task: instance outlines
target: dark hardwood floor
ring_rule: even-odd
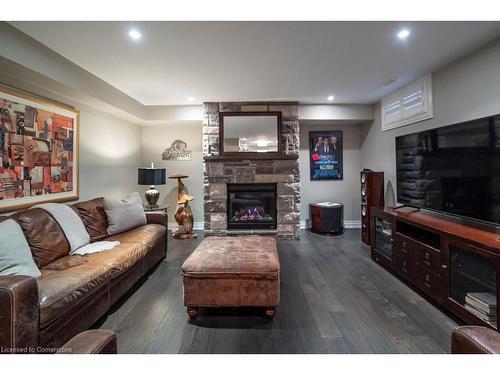
[[[141,283],[132,290],[97,326],[116,331],[120,353],[448,353],[450,348],[450,333],[457,323],[388,272],[370,260],[368,247],[361,244],[359,230],[346,230],[344,235],[336,237],[323,237],[303,230],[301,241],[285,241],[278,244],[281,267],[281,304],[275,317],[272,321],[263,316],[262,311],[250,309],[202,309],[199,317],[190,322],[183,307],[180,266],[201,240],[202,232],[197,240],[170,240],[167,261],[161,264]]]

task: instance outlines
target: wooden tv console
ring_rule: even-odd
[[[390,208],[373,208],[370,215],[372,235],[371,257],[375,261],[469,324],[486,326],[498,330],[499,307],[494,308],[495,300],[500,300],[500,257],[500,235],[495,233],[460,224],[432,213],[421,212],[411,208],[404,207],[397,210]],[[481,296],[482,311],[478,312],[471,304],[478,295]],[[483,304],[483,299],[491,302]]]

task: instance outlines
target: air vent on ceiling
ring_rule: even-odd
[[[399,77],[390,77],[384,81],[383,84],[384,86],[388,86],[392,84],[398,80],[399,80]]]

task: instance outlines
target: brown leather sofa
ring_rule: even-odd
[[[492,329],[479,326],[462,326],[454,329],[452,333],[451,348],[452,354],[500,354],[500,333]]]
[[[0,222],[9,218],[15,219],[21,226],[31,249],[34,260],[43,275],[36,279],[24,276],[0,276],[0,348],[55,348],[60,347],[77,334],[88,329],[101,317],[106,314],[110,307],[134,285],[137,281],[166,256],[167,240],[166,215],[159,213],[147,213],[147,224],[113,236],[106,235],[108,225],[102,197],[91,200],[77,203],[72,206],[82,219],[89,234],[92,242],[105,239],[120,241],[120,245],[111,250],[83,256],[70,256],[68,242],[61,228],[51,215],[42,209],[36,208],[20,211],[8,217],[0,216]]]

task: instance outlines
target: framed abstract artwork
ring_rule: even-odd
[[[310,147],[310,179],[314,181],[321,180],[343,180],[343,140],[342,131],[309,131]]]
[[[79,199],[79,166],[78,162],[79,148],[79,113],[74,108],[34,96],[22,91],[0,85],[0,212],[24,208],[41,202],[59,202]]]

